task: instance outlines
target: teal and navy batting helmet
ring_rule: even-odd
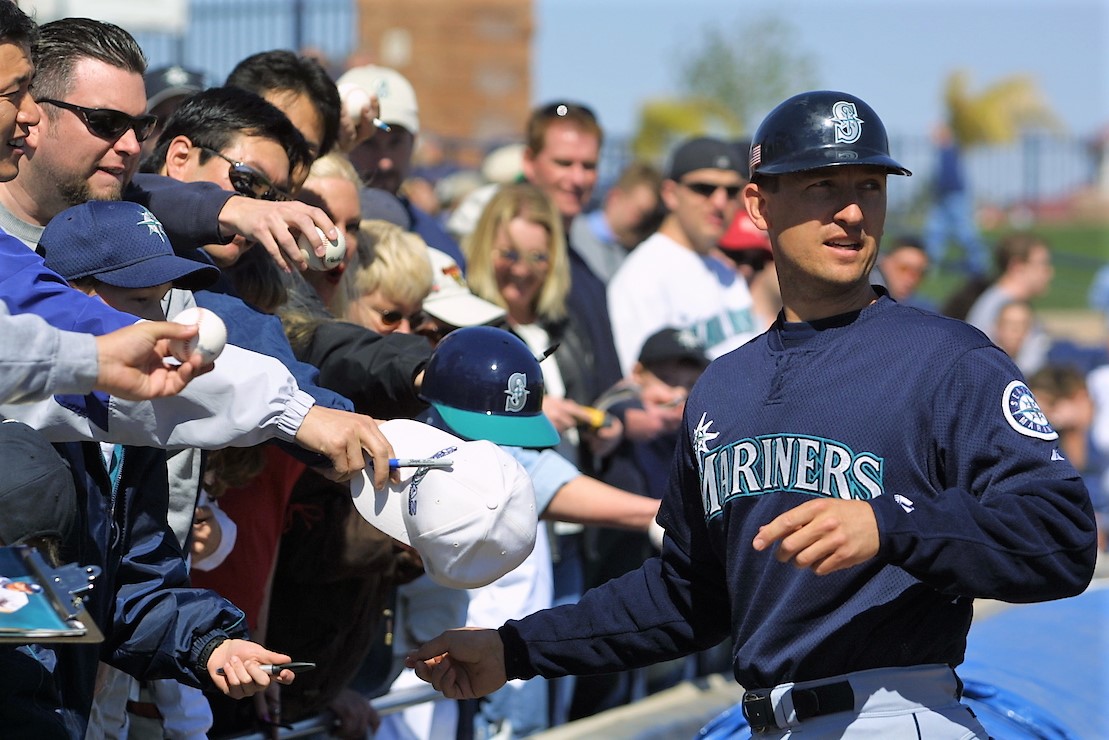
[[[444,338],[433,352],[425,369],[420,394],[429,403],[450,432],[469,440],[486,440],[500,444],[534,448],[556,446],[560,435],[542,411],[544,383],[539,363],[524,342],[507,330],[485,326],[459,328]]]

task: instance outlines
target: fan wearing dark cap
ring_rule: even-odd
[[[195,291],[209,287],[219,278],[219,270],[211,265],[176,256],[161,224],[153,214],[141,205],[125,201],[89,201],[65,210],[49,222],[39,241],[46,266],[59,274],[74,287],[90,295],[96,295],[113,308],[152,321],[165,320],[161,301],[172,287]]]
[[[756,334],[759,328],[752,314],[752,301],[746,282],[716,256],[717,246],[737,211],[739,192],[745,181],[741,173],[741,154],[731,142],[705,137],[684,141],[672,153],[660,194],[668,212],[658,230],[629,254],[608,285],[608,305],[614,339],[624,376],[629,375],[645,339],[666,326],[690,330],[703,342],[710,357],[714,358],[741,345]]]
[[[62,543],[70,540],[77,520],[77,497],[68,466],[39,432],[24,424],[13,420],[4,420],[0,425],[0,461],[6,472],[0,481],[0,546],[27,545],[35,547],[52,566],[62,563]]]
[[[964,685],[955,671],[964,661],[976,597],[1030,604],[1082,594],[1093,576],[1098,551],[1090,495],[1015,364],[980,332],[958,321],[897,303],[868,281],[885,227],[888,185],[910,172],[891,157],[884,124],[873,107],[850,93],[824,90],[798,94],[777,106],[756,130],[750,152],[751,180],[741,191],[749,216],[770,237],[781,284],[784,311],[768,331],[710,364],[689,396],[658,520],[666,531],[662,552],[635,572],[588,591],[577,604],[508,621],[497,630],[450,631],[410,654],[408,664],[451,698],[481,697],[511,678],[610,671],[675,658],[730,638],[733,677],[745,689],[740,707],[700,734],[719,737],[988,738],[988,729],[960,699]]]

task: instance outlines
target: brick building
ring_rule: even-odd
[[[475,165],[491,146],[520,139],[530,106],[531,49],[534,24],[532,0],[359,0],[361,63],[369,61],[398,70],[410,80],[418,96],[422,131],[441,137],[447,147],[455,150],[459,159]]]

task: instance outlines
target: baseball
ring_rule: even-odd
[[[359,86],[347,83],[339,87],[339,91],[343,104],[343,110],[346,116],[356,125],[358,124],[364,109],[370,102],[370,96],[368,92]]]
[[[298,244],[304,257],[308,263],[310,269],[321,271],[331,270],[339,265],[345,257],[346,251],[345,239],[342,230],[338,231],[338,238],[333,242],[328,239],[322,230],[316,227],[317,234],[325,246],[325,254],[323,258],[317,256],[311,243],[306,234],[301,234],[298,240]]]
[[[193,307],[180,312],[172,320],[177,323],[186,324],[197,324],[199,334],[190,340],[171,340],[170,349],[172,355],[183,362],[199,352],[203,366],[213,363],[223,350],[226,343],[227,333],[225,324],[217,314],[205,308]]]

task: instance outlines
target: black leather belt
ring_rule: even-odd
[[[789,691],[797,721],[803,721],[814,717],[854,710],[854,693],[848,681],[833,683],[802,688],[794,688]],[[742,699],[742,711],[753,732],[760,732],[771,729],[786,729],[779,727],[775,718],[770,689],[759,689],[745,692]]]

